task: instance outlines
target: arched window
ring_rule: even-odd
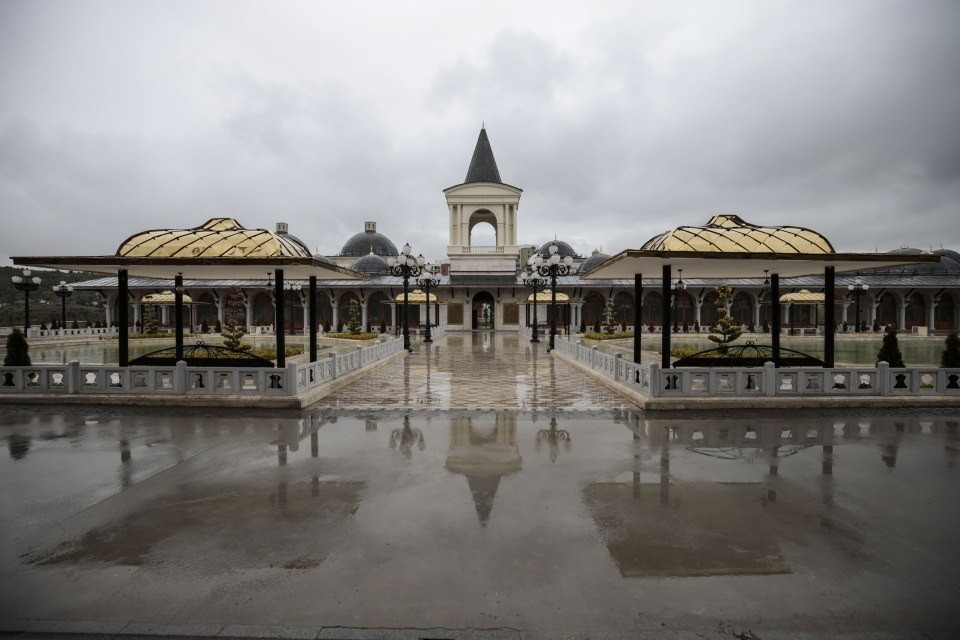
[[[635,311],[635,305],[633,296],[627,292],[618,292],[614,298],[614,318],[616,322],[625,325],[631,325],[634,323]]]
[[[716,291],[711,291],[707,293],[701,306],[700,317],[700,321],[703,326],[710,327],[715,326],[718,320],[718,316],[717,301],[718,297]]]
[[[644,296],[641,313],[641,322],[645,325],[653,325],[660,326],[662,322],[663,307],[661,294],[657,292],[651,292]]]
[[[674,296],[672,312],[673,325],[676,327],[692,327],[694,320],[694,307],[692,299],[688,292],[682,291]]]
[[[216,325],[218,318],[217,308],[213,296],[210,292],[203,292],[198,296],[197,301],[199,303],[196,308],[196,322],[202,325],[205,321],[211,329]]]
[[[877,320],[881,326],[891,325],[896,326],[898,322],[897,305],[895,298],[891,293],[887,292],[880,297],[877,308]],[[851,324],[856,325],[856,319]]]
[[[737,324],[746,325],[750,325],[754,322],[753,317],[753,303],[751,298],[746,292],[740,291],[735,294],[731,304],[730,315]]]
[[[591,291],[585,297],[583,307],[582,321],[586,326],[588,330],[596,325],[598,321],[602,323],[602,316],[605,306],[605,302],[603,296],[599,293],[595,291]]]
[[[340,297],[338,303],[338,323],[343,327],[347,327],[350,317],[350,305],[351,301],[356,301],[358,305],[358,314],[362,314],[359,307],[360,300],[354,292],[347,292]]]
[[[956,305],[950,293],[944,293],[938,298],[937,305],[934,312],[935,316],[934,328],[938,330],[956,330]]]
[[[377,330],[381,324],[385,326],[391,324],[391,309],[388,296],[382,292],[376,292],[370,296],[367,306],[367,317],[368,325],[373,329]]]
[[[275,316],[272,297],[268,292],[262,291],[255,295],[252,306],[253,316],[253,324],[256,326],[270,326],[274,324],[275,320]]]
[[[926,305],[922,296],[918,293],[915,293],[908,298],[905,314],[905,328],[908,329],[914,326],[924,326],[927,324],[926,309]]]

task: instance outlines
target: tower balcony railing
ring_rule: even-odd
[[[477,246],[467,246],[463,247],[463,253],[470,254],[504,254],[504,247],[492,245],[479,245]]]

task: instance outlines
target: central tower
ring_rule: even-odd
[[[450,262],[450,272],[452,283],[473,275],[494,276],[498,275],[514,277],[517,271],[520,249],[517,243],[517,210],[522,190],[502,182],[485,128],[481,128],[464,183],[443,190],[449,210],[449,241],[447,252]],[[474,245],[471,240],[475,226],[484,223],[490,224],[495,230],[495,245]]]

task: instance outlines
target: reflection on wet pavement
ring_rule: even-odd
[[[956,548],[958,419],[957,415],[821,415],[659,418],[626,409],[546,414],[514,411],[378,412],[320,409],[293,418],[203,415],[5,413],[0,424],[9,452],[0,465],[4,499],[0,591],[8,616],[43,619],[245,621],[327,625],[635,629],[653,619],[697,627],[735,618],[791,629],[842,623],[860,628],[918,628],[931,622],[957,625],[955,578],[960,562]],[[250,611],[233,603],[258,602]]]

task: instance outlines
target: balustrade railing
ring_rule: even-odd
[[[577,341],[562,338],[557,345],[557,351],[583,367],[651,397],[717,397],[730,396],[751,397],[826,396],[867,396],[960,395],[960,369],[921,367],[892,369],[883,361],[876,367],[841,367],[825,368],[803,367],[777,368],[770,361],[759,367],[732,367],[728,368],[690,367],[663,369],[656,363],[638,365],[623,358],[621,354],[605,354],[596,347],[588,347]]]

